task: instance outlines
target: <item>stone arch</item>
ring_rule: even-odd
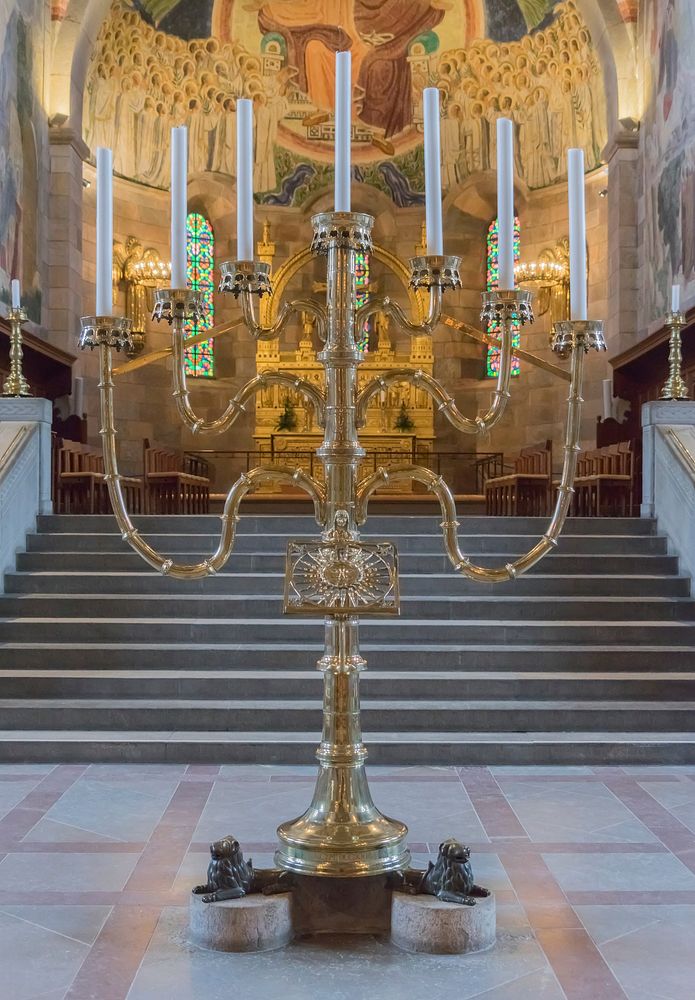
[[[64,16],[58,27],[53,49],[48,108],[49,121],[59,116],[57,124],[69,126],[78,136],[82,136],[82,112],[83,94],[88,64],[95,41],[102,24],[109,12],[112,0],[68,0]]]

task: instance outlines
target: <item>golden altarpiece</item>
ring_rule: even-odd
[[[417,385],[403,383],[384,387],[369,405],[360,439],[366,452],[362,472],[373,471],[385,462],[416,461],[426,466],[434,445],[434,408],[431,396]],[[290,454],[296,464],[320,478],[323,469],[314,457],[324,433],[306,396],[278,385],[269,385],[256,395],[254,441],[256,450],[273,459]],[[365,323],[365,336],[368,340],[368,350],[358,372],[358,386],[360,390],[369,382],[394,369],[423,372],[431,376],[433,371],[432,337],[414,337],[409,340],[409,352],[397,352],[392,341],[389,316],[380,311]],[[280,369],[319,386],[324,378],[323,366],[317,359],[317,337],[313,313],[301,313],[301,334],[296,350],[281,350],[280,339],[257,341],[257,373]],[[270,325],[277,319],[278,305],[290,280],[310,260],[310,251],[304,250],[291,257],[272,277],[273,294],[261,299],[261,323]],[[403,285],[417,314],[422,318],[427,314],[426,296],[409,288],[410,273],[400,260],[384,248],[374,245],[368,259],[383,264]],[[272,267],[276,250],[267,221],[257,248],[259,259]],[[278,429],[287,407],[292,415],[292,429]],[[389,488],[393,491],[411,491],[411,483],[398,483]],[[368,288],[373,294],[377,286],[372,282]],[[317,284],[313,291],[321,291],[323,287]]]

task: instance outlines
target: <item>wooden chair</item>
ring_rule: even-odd
[[[171,449],[152,444],[145,438],[143,453],[145,512],[151,514],[205,514],[209,512],[210,481],[208,462],[196,456],[185,456]]]
[[[55,478],[54,499],[57,513],[84,514],[97,514],[110,513],[111,508],[104,476],[103,456],[99,451],[81,443],[55,438]],[[121,486],[128,509],[133,513],[141,513],[141,483],[139,479],[130,477],[121,477]]]
[[[580,516],[628,516],[633,514],[636,479],[635,443],[631,441],[624,441],[583,454],[578,461],[578,472],[575,482],[575,512]]]
[[[486,514],[496,516],[542,516],[548,513],[551,495],[552,463],[552,442],[549,440],[544,443],[525,448],[514,461],[512,473],[486,480],[485,484]]]

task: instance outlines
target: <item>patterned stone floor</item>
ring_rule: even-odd
[[[446,835],[455,835],[471,844],[477,879],[495,890],[498,903],[498,944],[492,952],[468,957],[411,957],[373,938],[313,939],[266,955],[223,955],[196,949],[186,942],[186,906],[189,887],[205,875],[208,841],[233,831],[257,864],[269,863],[275,824],[304,810],[313,785],[314,768],[98,765],[0,766],[0,996],[5,1000],[216,1000],[233,996],[249,1000],[469,1000],[695,1000],[695,767],[622,767],[371,768],[370,776],[376,804],[409,823],[416,859],[423,860]]]

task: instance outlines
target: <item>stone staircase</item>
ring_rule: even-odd
[[[400,552],[402,617],[364,622],[360,636],[369,667],[362,679],[363,725],[372,763],[518,763],[695,762],[695,602],[689,598],[689,584],[651,521],[632,519],[572,519],[556,551],[523,578],[492,588],[456,577],[445,558],[436,516],[374,516],[368,534],[394,539]],[[122,542],[112,517],[42,516],[0,599],[0,761],[147,761],[312,763],[321,725],[321,676],[313,667],[322,649],[323,623],[280,614],[286,538],[317,534],[310,517],[261,515],[243,517],[228,570],[207,580],[184,582],[160,577]],[[526,550],[545,527],[545,519],[462,517],[465,549],[486,565],[498,562]],[[214,549],[218,517],[140,517],[141,528],[157,547],[191,560]]]

